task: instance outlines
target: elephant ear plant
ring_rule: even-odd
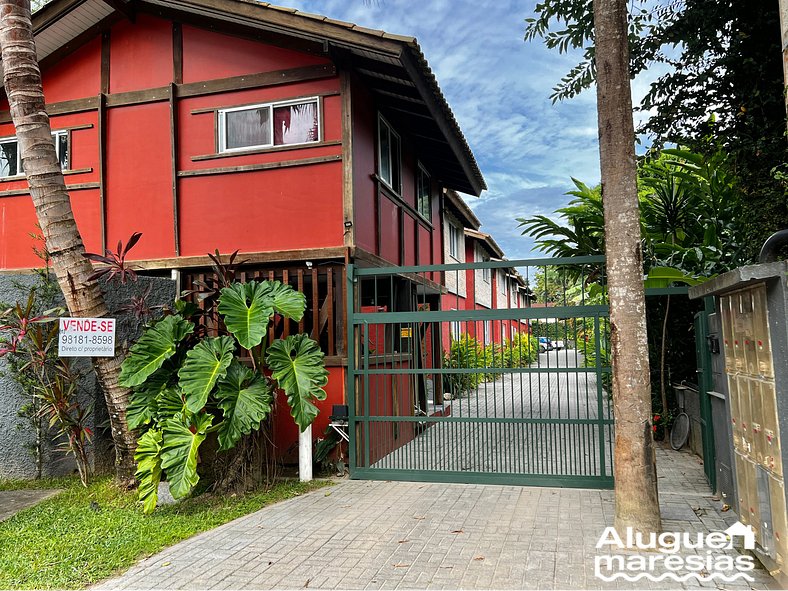
[[[198,482],[197,468],[199,448],[210,432],[217,432],[220,450],[230,450],[245,436],[259,430],[273,409],[276,392],[281,389],[285,394],[294,421],[303,432],[319,413],[314,401],[325,399],[328,373],[324,366],[324,356],[317,342],[302,333],[268,342],[268,328],[275,315],[296,321],[302,320],[306,305],[305,295],[278,281],[233,283],[221,289],[218,310],[221,322],[227,333],[216,337],[200,337],[191,319],[198,310],[194,305],[178,300],[173,311],[148,327],[131,349],[122,366],[120,383],[134,390],[128,410],[128,428],[142,430],[135,456],[138,466],[139,496],[146,513],[153,512],[158,500],[158,483],[165,474],[174,498],[186,497]]]

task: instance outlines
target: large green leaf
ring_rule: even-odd
[[[205,339],[187,353],[186,359],[178,374],[179,378],[179,385],[185,397],[187,408],[191,411],[196,413],[204,407],[209,395],[218,380],[224,377],[232,360],[235,345],[233,339],[226,336]]]
[[[165,422],[162,435],[161,466],[166,474],[172,496],[177,499],[187,496],[200,479],[197,473],[198,453],[200,444],[205,440],[207,430],[210,426],[213,419],[212,415],[206,413],[196,417],[196,425],[191,425],[183,422],[183,417],[169,419]],[[194,433],[190,428],[194,428]]]
[[[269,347],[267,353],[267,362],[273,376],[286,395],[293,419],[303,432],[311,424],[319,412],[312,400],[325,400],[326,394],[323,388],[328,383],[328,372],[324,366],[324,355],[317,343],[304,334],[299,334],[275,341]]]
[[[156,392],[149,390],[133,391],[127,409],[127,422],[129,429],[133,430],[149,423],[156,413]]]
[[[134,456],[137,466],[135,476],[139,483],[138,498],[143,504],[144,513],[149,514],[155,509],[158,499],[158,486],[161,478],[162,466],[161,447],[162,433],[156,429],[151,429],[139,438]]]
[[[232,448],[243,435],[248,435],[252,430],[259,429],[262,422],[270,413],[273,396],[271,388],[267,380],[260,374],[256,373],[244,366],[236,360],[228,368],[227,376],[219,382],[216,396],[218,403],[224,414],[224,418],[218,431],[218,438],[220,449],[225,450]]]
[[[185,403],[177,386],[171,386],[161,390],[157,395],[155,400],[156,406],[155,418],[159,424],[163,424],[168,418],[176,418],[184,412],[185,408]]]
[[[645,288],[665,288],[674,283],[678,283],[690,286],[698,285],[702,281],[686,273],[679,269],[668,267],[652,267],[649,272],[644,282]]]
[[[167,316],[145,331],[135,344],[131,348],[121,367],[121,372],[119,381],[122,386],[131,388],[142,384],[162,366],[164,362],[175,354],[179,342],[194,330],[194,324],[177,316]]]
[[[267,331],[270,317],[274,313],[273,300],[269,295],[270,288],[263,283],[253,281],[244,284],[236,283],[222,289],[218,309],[219,313],[223,315],[224,322],[227,328],[245,349],[251,349],[260,344]]]
[[[306,298],[304,294],[294,289],[289,285],[285,285],[278,281],[263,281],[262,284],[268,288],[268,295],[271,299],[272,305],[276,312],[287,318],[297,321],[302,319],[306,306]]]

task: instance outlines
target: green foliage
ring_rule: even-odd
[[[768,0],[722,3],[712,0],[653,2],[649,0],[632,0],[629,22],[630,68],[633,76],[654,65],[667,66],[667,72],[655,80],[639,106],[650,117],[639,131],[650,135],[655,146],[672,143],[686,146],[707,158],[724,151],[728,158],[726,168],[732,175],[737,191],[735,202],[742,207],[737,219],[747,239],[740,244],[742,258],[751,261],[766,237],[776,230],[788,226],[788,185],[784,172],[788,166],[785,148],[785,114],[778,3]],[[567,74],[553,90],[552,100],[568,98],[591,86],[595,78],[592,4],[591,0],[545,0],[536,4],[534,17],[526,19],[525,40],[542,38],[547,46],[564,52],[576,47],[583,50],[583,60]]]
[[[144,332],[132,347],[122,366],[119,381],[122,386],[130,388],[141,385],[164,364],[164,362],[175,354],[178,345],[185,337],[193,332],[194,324],[177,315],[167,316]]]
[[[178,373],[180,387],[185,398],[187,408],[192,412],[199,412],[205,405],[210,394],[218,381],[226,376],[227,370],[232,360],[235,346],[233,339],[227,336],[208,338],[200,342],[186,353],[186,359]]]
[[[463,335],[459,339],[451,341],[449,352],[444,354],[443,368],[464,369],[479,369],[479,372],[457,373],[444,374],[444,380],[455,398],[461,396],[477,387],[482,382],[494,380],[500,376],[500,372],[482,371],[489,368],[505,368],[526,367],[537,360],[539,352],[538,340],[529,334],[522,332],[516,334],[512,340],[501,343],[491,343],[486,346],[468,335]]]
[[[275,341],[268,349],[267,360],[272,375],[286,395],[293,419],[303,432],[311,424],[318,414],[318,410],[311,400],[325,400],[326,394],[323,388],[328,383],[328,372],[322,364],[323,354],[317,343],[304,334],[290,336],[284,339]]]
[[[271,411],[273,400],[273,394],[270,383],[254,372],[234,359],[228,369],[227,376],[220,382],[216,393],[217,403],[222,410],[225,418],[221,425],[218,434],[220,449],[225,450],[232,448],[242,437],[260,428],[262,423]]]
[[[0,338],[0,357],[7,359],[10,375],[18,382],[30,401],[18,413],[29,420],[36,432],[36,441],[33,450],[39,478],[41,474],[43,443],[51,439],[57,443],[56,450],[73,456],[82,482],[86,487],[92,472],[87,447],[93,436],[92,430],[87,424],[92,407],[83,407],[78,400],[78,373],[74,370],[71,359],[58,357],[58,328],[57,317],[65,312],[62,308],[43,309],[54,300],[56,290],[46,268],[39,272],[39,284],[28,288],[16,286],[26,291],[25,303],[17,302],[10,306],[0,305]]]
[[[84,489],[77,478],[18,482],[0,481],[0,490],[35,487],[63,488],[61,493],[0,523],[0,589],[78,589],[88,587],[128,568],[138,561],[178,542],[280,501],[292,498],[327,485],[324,480],[305,483],[286,481],[275,483],[270,489],[255,491],[243,496],[205,495],[161,508],[151,515],[144,515],[134,491],[125,491],[115,486],[110,478],[99,478]]]
[[[199,449],[209,432],[217,431],[221,451],[230,450],[245,436],[259,430],[272,411],[276,389],[284,391],[296,424],[304,431],[319,413],[314,401],[324,399],[328,373],[324,366],[324,356],[318,344],[303,334],[275,340],[267,347],[267,356],[261,353],[271,320],[276,314],[296,320],[302,317],[306,305],[303,295],[276,280],[245,284],[229,283],[218,290],[220,324],[228,332],[217,337],[203,337],[203,331],[196,332],[190,314],[200,314],[197,308],[179,303],[164,318],[149,326],[132,348],[122,367],[123,382],[134,387],[129,407],[128,426],[146,430],[135,457],[142,468],[137,472],[144,509],[149,514],[156,506],[156,487],[162,474],[166,475],[173,496],[178,499],[189,495],[198,482]],[[251,367],[244,366],[244,360],[251,361]]]

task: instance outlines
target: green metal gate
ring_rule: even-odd
[[[362,269],[350,264],[347,272],[349,447],[351,478],[611,488],[613,484],[612,469],[613,416],[609,393],[610,373],[607,339],[609,332],[608,309],[604,285],[604,256]],[[539,351],[550,346],[527,335],[544,333],[559,349]],[[485,290],[498,292],[498,307],[490,307]],[[550,305],[537,305],[535,291],[543,292]]]

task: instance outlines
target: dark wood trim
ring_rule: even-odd
[[[179,85],[175,85],[175,93],[178,98],[203,96],[244,89],[261,88],[331,77],[336,74],[336,68],[332,65],[317,65],[227,78]],[[147,89],[106,95],[106,107],[110,108],[169,100],[170,86]],[[69,114],[98,109],[97,98],[91,97],[82,99],[47,104],[46,108],[49,115]],[[0,114],[0,123],[11,123],[10,113],[6,111]]]
[[[404,209],[411,215],[417,223],[431,231],[435,228],[432,223],[424,218],[414,207],[404,200],[402,196],[393,191],[377,174],[372,174],[372,178],[377,182],[379,191],[378,192],[383,194],[390,200]]]
[[[110,28],[118,22],[124,19],[123,15],[117,12],[114,12],[75,37],[71,40],[47,56],[40,60],[39,66],[41,71],[45,70],[74,52],[83,46],[105,30]],[[37,29],[35,34],[37,34],[43,29]]]
[[[171,82],[169,96],[170,133],[171,155],[171,182],[172,192],[173,226],[174,247],[176,256],[180,255],[179,214],[178,173],[178,108],[174,90],[176,84]]]
[[[58,127],[52,127],[53,134],[60,131],[77,131],[91,129],[95,126],[91,123],[87,124],[75,125],[70,126]]]
[[[324,362],[326,367],[347,367],[348,361],[346,356],[338,355],[328,355],[324,357]]]
[[[345,225],[344,232],[344,242],[347,247],[355,245],[354,216],[353,149],[353,138],[351,85],[350,73],[346,70],[341,70],[340,75],[341,105],[341,120],[343,168],[343,217]]]
[[[77,190],[97,189],[100,185],[96,181],[91,183],[86,183],[66,185],[67,191],[69,192]],[[29,188],[23,188],[21,189],[16,189],[12,190],[0,191],[0,197],[6,197],[26,195],[30,194]]]
[[[136,12],[133,0],[101,0],[106,4],[121,14],[132,23],[134,23],[136,19]]]
[[[72,169],[66,170],[62,172],[63,176],[69,176],[79,174],[91,173],[94,170],[91,166],[86,168],[78,169]]]
[[[89,173],[93,171],[93,168],[85,168],[81,169],[68,170],[62,171],[63,176],[69,176],[79,174]],[[17,182],[27,179],[24,173],[10,177],[0,178],[0,184],[3,183]]]
[[[246,150],[193,156],[190,159],[195,162],[259,154],[310,149],[333,146],[338,146],[343,143],[337,139],[332,141],[282,146],[277,146],[262,148],[258,148]]]
[[[99,167],[100,219],[100,226],[102,250],[102,255],[106,250],[107,242],[106,219],[106,143],[107,137],[105,95],[101,93],[98,98],[98,111],[97,115],[98,127],[98,149]]]
[[[172,22],[173,46],[173,80],[175,84],[183,84],[183,34],[181,22]]]
[[[102,39],[101,50],[101,56],[100,93],[107,95],[110,91],[110,69],[111,59],[110,55],[111,47],[111,29],[107,29],[101,32]]]
[[[178,177],[188,177],[245,172],[249,172],[265,170],[317,164],[332,162],[337,162],[342,159],[342,155],[330,155],[318,157],[284,161],[236,166],[230,167],[212,168],[180,171],[177,173]]]
[[[360,247],[353,248],[353,256],[358,267],[387,267],[396,266],[396,264],[386,260]],[[437,283],[419,274],[409,273],[396,273],[397,276],[405,278],[434,290],[438,293],[448,293],[443,285]]]
[[[422,97],[429,111],[443,136],[448,139],[449,145],[472,189],[471,193],[479,195],[484,187],[484,182],[477,177],[478,169],[476,171],[469,158],[473,157],[469,153],[467,146],[462,143],[458,136],[456,123],[450,122],[445,112],[445,107],[439,103],[434,91],[427,84],[424,77],[422,67],[418,64],[410,51],[403,51],[400,57],[400,61],[418,90],[418,94]]]
[[[263,252],[239,253],[239,260],[245,261],[245,265],[250,265],[272,263],[286,263],[296,261],[319,261],[336,259],[343,262],[346,250],[343,246],[310,249],[290,250]],[[133,268],[137,270],[150,271],[168,269],[194,269],[211,267],[213,261],[206,255],[201,256],[188,256],[132,261]],[[313,270],[316,274],[317,269],[313,266]],[[223,256],[230,254],[226,252]]]
[[[336,67],[330,64],[317,65],[245,75],[194,83],[182,84],[177,87],[178,97],[202,96],[219,93],[247,89],[276,86],[285,84],[329,78],[336,75]]]
[[[170,91],[170,86],[162,87],[111,94],[106,95],[106,106],[109,108],[164,101],[169,99]]]

